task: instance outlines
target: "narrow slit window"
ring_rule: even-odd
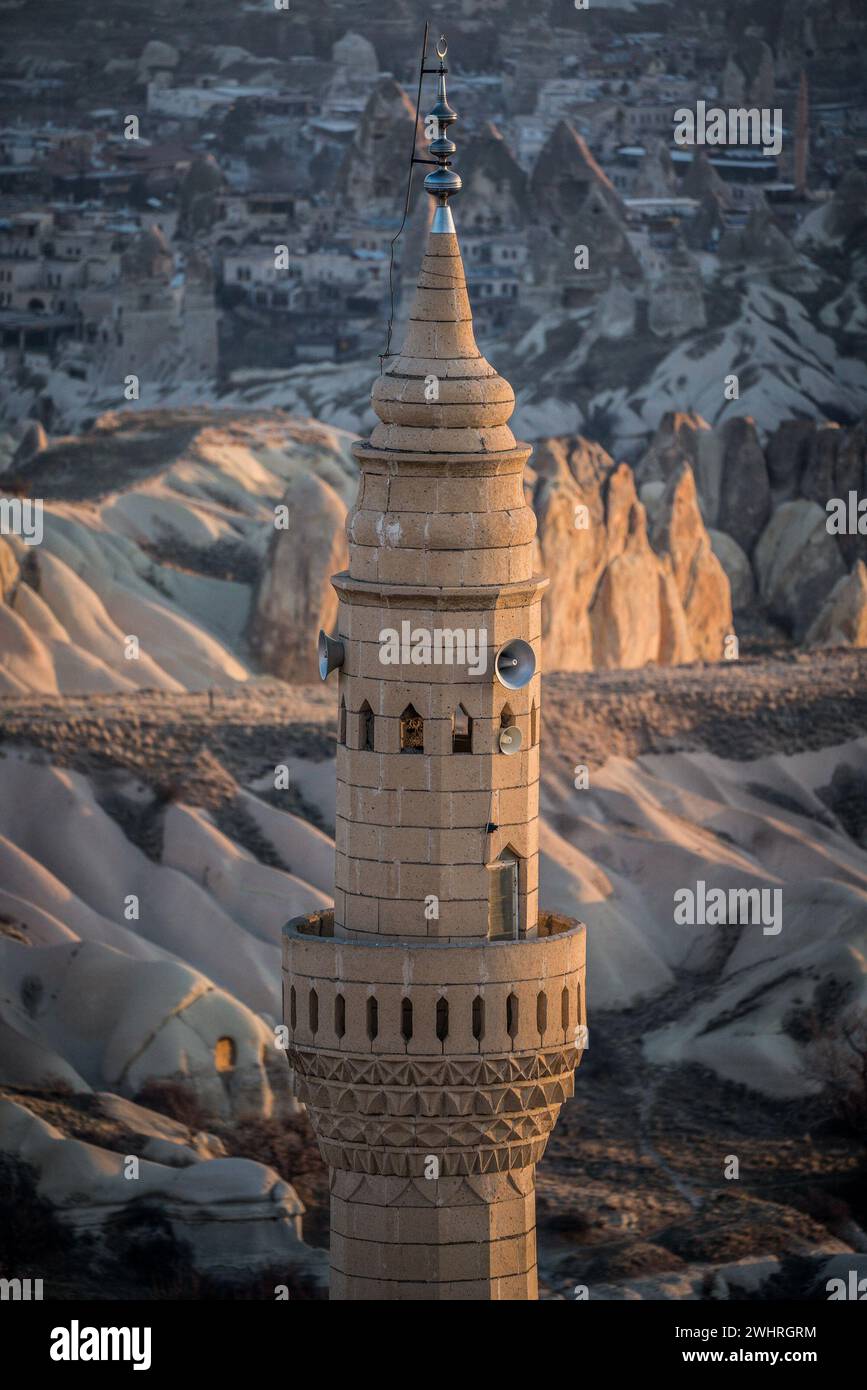
[[[561,995],[561,1025],[564,1033],[568,1033],[570,1022],[570,1000],[568,987],[564,986]]]
[[[538,740],[538,713],[535,701],[533,701],[530,718],[530,740],[531,746],[535,746]]]
[[[308,999],[308,1017],[310,1032],[315,1035],[318,1030],[319,1023],[318,1000],[318,995],[315,989],[311,989]]]
[[[378,1034],[378,1004],[375,997],[370,997],[367,1001],[367,1033],[368,1037],[371,1041],[375,1040]]]
[[[472,719],[462,705],[458,705],[453,718],[453,753],[472,753]]]
[[[411,999],[404,997],[401,1004],[401,1035],[405,1042],[409,1042],[412,1038],[413,1034],[413,1005]]]
[[[339,744],[345,746],[346,742],[346,710],[345,699],[341,695],[339,715]]]
[[[514,1041],[518,1032],[519,1004],[518,998],[514,993],[510,993],[506,1001],[506,1030],[510,1038]]]
[[[297,1001],[296,990],[293,985],[290,989],[290,1025],[292,1030],[295,1030],[297,1023]]]
[[[375,723],[373,711],[368,702],[364,700],[359,713],[359,748],[364,751],[374,751]]]
[[[546,994],[540,991],[537,997],[536,1017],[537,1025],[537,1030],[540,1035],[544,1035],[547,1028],[548,1007]]]
[[[334,1009],[334,1025],[335,1033],[338,1038],[343,1038],[346,1031],[346,1012],[345,999],[343,995],[339,993],[335,996]]]
[[[424,749],[424,720],[410,704],[404,711],[400,719],[400,746],[402,752],[415,753],[422,753]]]
[[[436,1009],[436,1035],[441,1044],[447,1038],[449,1029],[449,1006],[447,1001],[444,997],[440,997],[437,1002]]]
[[[485,1006],[483,997],[478,995],[473,999],[472,1010],[472,1033],[475,1040],[480,1041],[484,1035],[484,1012]]]

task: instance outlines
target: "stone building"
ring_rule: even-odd
[[[540,909],[538,899],[541,600],[547,580],[533,569],[535,518],[523,495],[523,470],[531,452],[508,428],[515,395],[476,346],[462,260],[448,200],[462,185],[449,163],[453,152],[442,62],[437,107],[441,134],[430,146],[439,166],[424,182],[436,205],[403,347],[375,382],[371,398],[379,423],[355,452],[361,473],[357,501],[347,520],[349,566],[333,580],[339,598],[336,645],[324,650],[325,666],[339,669],[335,907],[291,922],[284,931],[284,1016],[296,1094],[307,1106],[331,1174],[331,1297],[336,1300],[529,1300],[537,1298],[534,1174],[582,1053],[585,1015],[583,925]]]
[[[181,371],[193,376],[208,377],[217,370],[217,323],[210,258],[203,249],[189,253],[185,272],[178,270],[170,243],[158,226],[149,226],[132,236],[121,251],[117,276],[90,284],[79,292],[77,299],[89,379],[114,382],[130,373],[139,376],[142,384],[169,379]]]
[[[122,378],[128,372],[143,376],[156,372],[165,356],[167,342],[174,339],[180,312],[182,293],[175,282],[175,260],[167,239],[157,227],[138,231],[124,246],[119,261],[119,273],[116,280],[85,289],[80,296],[84,340],[88,347],[93,374],[97,380]]]

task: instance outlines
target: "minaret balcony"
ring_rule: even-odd
[[[426,940],[363,942],[333,936],[332,914],[294,919],[284,930],[284,1016],[289,1032],[288,1053],[296,1096],[308,1106],[326,1160],[333,1168],[422,1178],[435,1158],[439,1176],[505,1171],[539,1161],[562,1102],[573,1093],[573,1074],[585,1044],[585,928],[571,919],[548,913],[541,914],[538,938],[442,944]]]

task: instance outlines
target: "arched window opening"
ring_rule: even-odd
[[[234,1069],[236,1062],[236,1045],[233,1039],[229,1037],[221,1037],[216,1042],[214,1050],[214,1064],[218,1073],[225,1073]]]
[[[366,1011],[367,1017],[367,1033],[368,1037],[371,1041],[375,1040],[378,1034],[378,1004],[375,997],[369,997],[367,1001]]]
[[[519,1002],[517,996],[511,992],[506,1001],[506,1030],[510,1038],[514,1041],[518,1032],[519,1008]]]
[[[411,999],[404,997],[401,1003],[401,1035],[405,1042],[409,1042],[412,1038],[413,1034],[413,1005]]]
[[[449,1026],[449,1008],[447,1000],[442,996],[437,1000],[436,1009],[436,1036],[442,1044],[448,1036]]]
[[[375,727],[375,720],[373,711],[366,699],[362,704],[359,714],[359,748],[364,751],[374,751]]]
[[[295,1030],[297,1022],[297,1009],[296,990],[293,985],[290,989],[290,1025],[292,1030]]]
[[[478,995],[473,999],[472,1010],[472,1033],[475,1040],[480,1041],[484,1035],[484,1018],[485,1006],[483,997]]]
[[[568,1033],[570,1022],[570,1000],[568,987],[564,986],[561,995],[561,1025],[564,1033]]]
[[[531,706],[530,725],[530,740],[531,746],[535,746],[538,740],[538,713],[535,699]]]
[[[417,753],[422,753],[424,749],[424,720],[410,704],[404,711],[400,718],[400,747],[402,752]]]
[[[308,1020],[311,1033],[315,1035],[318,1030],[319,1022],[318,995],[315,989],[311,989],[308,998]]]
[[[538,992],[536,1004],[536,1014],[537,1030],[541,1036],[546,1033],[547,1026],[548,1006],[546,992]]]
[[[472,753],[472,729],[473,723],[472,719],[462,705],[458,705],[453,718],[453,753]]]
[[[346,746],[346,710],[345,699],[341,695],[339,714],[339,731],[338,736],[340,745]]]
[[[495,863],[489,866],[489,896],[488,935],[490,939],[519,939],[519,860],[512,850],[506,849]]]
[[[346,1012],[345,999],[343,995],[339,993],[335,996],[334,1007],[334,1027],[335,1033],[338,1038],[343,1038],[346,1031]]]

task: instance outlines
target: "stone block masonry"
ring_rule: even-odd
[[[547,580],[534,572],[536,518],[524,499],[523,472],[531,451],[509,429],[515,394],[477,348],[460,249],[446,201],[461,183],[448,168],[451,141],[439,140],[433,146],[442,168],[425,182],[438,201],[403,347],[374,384],[371,401],[378,420],[369,441],[353,448],[361,472],[357,500],[347,519],[349,569],[335,577],[340,643],[334,911],[292,921],[284,931],[284,1014],[295,1093],[307,1106],[331,1175],[331,1297],[336,1300],[529,1300],[537,1298],[534,1176],[563,1101],[571,1094],[586,1025],[584,926],[541,911],[538,904],[539,753],[541,729],[541,603]],[[432,635],[445,629],[466,639],[439,648],[449,659],[433,660],[401,644],[384,660],[384,634],[405,629]],[[516,681],[496,675],[497,653],[512,642],[525,643],[536,664]],[[438,120],[451,124],[442,73]]]

